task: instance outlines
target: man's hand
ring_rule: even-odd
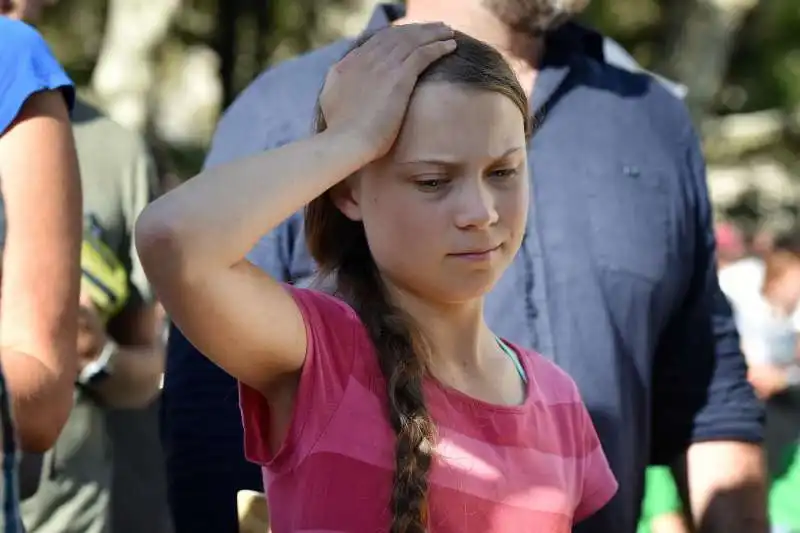
[[[100,354],[108,348],[108,341],[114,341],[113,368],[103,379],[91,384],[92,392],[109,408],[138,408],[147,405],[158,393],[164,366],[164,351],[161,329],[156,327],[157,321],[156,307],[152,304],[128,305],[122,312],[114,316],[105,327],[99,314],[90,312],[92,308],[86,305],[82,311],[81,330],[85,340],[81,341],[87,348],[86,352],[82,352],[82,364],[86,365],[99,358]]]
[[[756,365],[750,365],[748,369],[748,379],[758,395],[762,400],[766,400],[779,393],[787,389],[789,385],[786,374],[786,370],[769,364],[758,364]]]
[[[761,447],[755,444],[727,441],[697,442],[691,445],[684,460],[675,465],[674,472],[682,490],[686,490],[688,481],[689,502],[698,533],[767,533],[769,529],[766,510],[766,481],[765,463]]]
[[[78,319],[78,328],[77,347],[79,359],[79,370],[83,370],[87,365],[95,361],[102,351],[108,339],[104,325],[100,316],[90,298],[82,294],[80,301],[80,307]]]

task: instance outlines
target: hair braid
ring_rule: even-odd
[[[349,219],[338,209],[330,194],[325,193],[310,203],[305,216],[306,242],[322,273],[335,276],[337,293],[356,309],[369,334],[377,353],[380,367],[387,384],[389,420],[396,435],[394,482],[391,497],[392,523],[390,533],[424,533],[429,525],[427,476],[432,464],[434,449],[435,427],[424,402],[423,385],[428,349],[421,335],[407,315],[392,304],[369,247],[363,223]],[[506,96],[518,107],[525,121],[526,135],[531,133],[527,98],[515,74],[499,53],[488,45],[456,31],[457,48],[453,53],[438,60],[419,77],[418,83],[449,83]],[[326,130],[325,118],[317,107],[315,132]],[[356,40],[351,49],[357,48],[369,38],[368,34]]]
[[[352,301],[376,348],[380,367],[387,383],[389,419],[396,436],[394,481],[390,504],[393,515],[390,533],[424,533],[427,529],[428,515],[427,496],[428,488],[427,475],[432,464],[435,427],[425,405],[423,392],[424,358],[419,356],[424,344],[404,313],[390,302],[383,283],[371,256],[362,257],[356,250],[369,250],[365,245],[351,247],[352,253],[346,255],[338,271],[338,288]]]

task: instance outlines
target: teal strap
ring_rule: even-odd
[[[499,346],[509,358],[510,358],[523,382],[527,382],[527,378],[523,367],[516,352],[512,349],[504,342],[498,337],[495,338]]]

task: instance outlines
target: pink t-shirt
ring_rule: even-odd
[[[572,526],[602,508],[616,492],[617,484],[604,455],[592,423],[572,379],[552,363],[536,353],[513,346],[527,375],[527,398],[521,406],[501,406],[485,403],[429,379],[424,386],[425,399],[438,431],[434,463],[429,474],[430,533],[570,533]],[[370,338],[354,310],[342,301],[314,290],[290,288],[306,322],[308,348],[288,434],[277,454],[269,453],[269,405],[259,392],[240,383],[240,397],[247,459],[261,465],[274,533],[386,532],[389,526],[395,437],[388,420],[385,385]]]

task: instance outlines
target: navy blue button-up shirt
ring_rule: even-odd
[[[684,451],[691,442],[712,439],[759,441],[762,412],[746,380],[746,370],[731,312],[717,284],[711,214],[700,147],[684,105],[654,77],[609,64],[602,36],[571,23],[549,37],[545,59],[534,89],[531,110],[543,122],[530,147],[532,206],[526,238],[515,262],[487,298],[486,316],[495,333],[514,342],[534,348],[564,368],[577,381],[621,488],[605,509],[576,529],[583,533],[634,532],[639,513],[644,470],[648,462],[666,462]],[[244,463],[235,383],[173,330],[170,341],[164,400],[164,432],[177,533],[203,531],[233,532],[235,490],[260,487],[258,468]],[[282,64],[261,75],[238,99],[222,118],[206,164],[210,166],[290,142],[310,134],[316,97],[329,67],[344,53],[350,43],[342,41]],[[312,276],[315,268],[303,241],[302,216],[298,212],[260,242],[249,258],[278,279],[300,282]],[[384,27],[397,12],[392,6],[380,6],[369,27]]]

